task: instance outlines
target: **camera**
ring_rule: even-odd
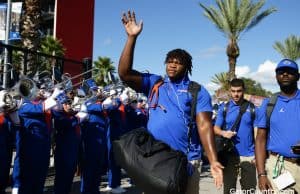
[[[300,155],[300,145],[299,144],[297,145],[291,146],[292,151],[295,155],[296,154]]]

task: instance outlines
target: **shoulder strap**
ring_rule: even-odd
[[[164,82],[162,77],[158,79],[157,79],[152,87],[150,91],[150,94],[148,98],[148,104],[150,105],[152,102],[154,94],[155,94],[155,98],[156,102],[154,104],[153,102],[153,107],[154,109],[157,105],[159,93],[159,88],[163,83]]]
[[[192,120],[195,119],[196,113],[196,109],[198,94],[201,89],[201,85],[196,82],[192,81],[190,81],[188,88],[188,92],[190,93],[192,97],[191,104],[191,118]]]
[[[266,113],[267,117],[267,121],[266,126],[268,130],[270,126],[270,118],[272,113],[278,97],[279,93],[275,93],[275,94],[271,96],[269,101],[267,105]]]
[[[242,116],[245,112],[249,104],[249,101],[245,100],[244,101],[240,107],[240,110],[236,120],[235,121],[233,125],[230,130],[232,131],[236,131],[236,129],[240,121]]]
[[[251,118],[252,123],[255,119],[255,105],[251,102],[249,102],[251,117]]]
[[[224,121],[226,118],[226,114],[227,116],[228,109],[230,102],[229,101],[225,103],[223,107],[223,112],[222,113]]]
[[[188,148],[187,152],[189,152],[191,143],[191,130],[195,124],[196,117],[195,119],[196,113],[196,108],[198,96],[199,91],[201,91],[201,85],[196,82],[192,81],[191,80],[188,86],[188,91],[191,95],[192,96],[191,103],[191,112],[190,117],[191,115],[191,121],[189,122],[188,131]]]
[[[222,127],[222,131],[225,127],[226,123],[226,117],[228,110],[228,106],[229,108],[230,101],[229,101],[225,103],[223,107],[223,113],[222,111],[223,119],[223,123],[221,129]]]

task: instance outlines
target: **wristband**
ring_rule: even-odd
[[[267,176],[267,173],[265,172],[261,172],[263,173],[258,173],[258,178],[262,177]]]

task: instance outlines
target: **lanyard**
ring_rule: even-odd
[[[284,160],[283,156],[279,156],[278,154],[277,160],[274,167],[273,172],[273,179],[278,177],[280,175],[282,170],[284,166],[284,162],[283,158]]]

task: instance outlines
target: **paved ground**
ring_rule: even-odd
[[[201,174],[200,189],[200,193],[203,194],[222,194],[222,190],[217,190],[214,185],[212,177],[210,175],[209,168],[207,167],[203,167],[203,171]],[[122,179],[122,183],[121,187],[127,190],[124,194],[142,194],[142,190],[141,190],[135,186],[129,186],[129,178],[123,173]],[[45,185],[45,194],[52,194],[53,192],[53,186],[54,174],[50,172]],[[71,194],[80,194],[80,178],[79,176],[75,176]],[[110,192],[105,192],[103,191],[104,189],[107,185],[107,177],[103,175],[100,187],[101,194],[110,194]],[[7,194],[10,193],[11,189],[9,189],[11,188],[7,189]]]

